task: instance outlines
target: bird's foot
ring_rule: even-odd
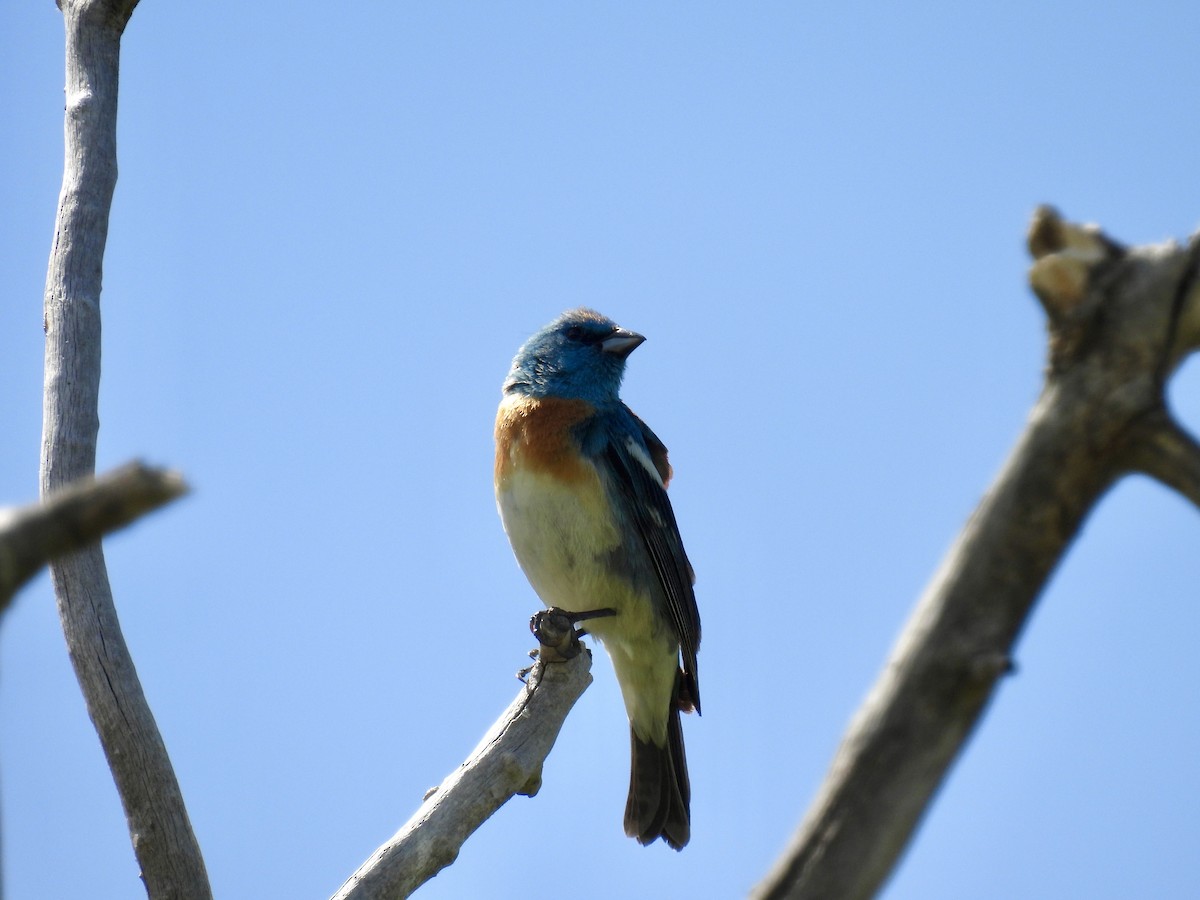
[[[580,651],[579,637],[587,633],[585,629],[574,627],[580,622],[595,618],[616,615],[616,611],[608,608],[579,612],[569,612],[557,607],[553,607],[540,611],[532,616],[530,622],[530,629],[541,645],[539,651],[534,651],[542,660],[547,662],[562,661],[575,657]]]

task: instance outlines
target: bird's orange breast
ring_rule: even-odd
[[[565,482],[577,482],[594,476],[594,470],[580,455],[572,435],[572,428],[593,414],[594,408],[589,402],[577,399],[510,397],[500,405],[495,426],[495,441],[496,445],[495,476],[498,489],[505,486],[517,468],[552,477]]]

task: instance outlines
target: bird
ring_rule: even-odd
[[[694,591],[695,580],[666,490],[673,474],[665,444],[618,397],[628,356],[646,340],[592,309],[570,309],[531,336],[518,350],[504,383],[495,425],[495,492],[501,520],[517,561],[542,602],[582,619],[610,656],[629,720],[631,741],[631,776],[624,818],[625,833],[645,846],[660,838],[671,848],[681,851],[691,837],[690,790],[680,712],[701,712],[696,663],[702,629]]]

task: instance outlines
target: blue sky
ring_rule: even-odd
[[[623,396],[672,448],[674,508],[698,576],[705,717],[684,722],[694,793],[693,843],[681,854],[635,845],[620,830],[629,761],[625,717],[607,658],[565,727],[536,800],[516,799],[489,821],[420,896],[527,898],[549,853],[577,897],[739,897],[762,876],[804,813],[846,725],[937,563],[1010,449],[1040,388],[1043,318],[1025,283],[1024,228],[1036,203],[1049,202],[1129,243],[1184,238],[1200,221],[1195,4],[836,4],[359,4],[340,13],[320,4],[145,3],[137,9],[123,43],[118,184],[105,269],[100,467],[138,457],[183,469],[195,493],[105,546],[126,636],[175,763],[219,897],[327,896],[466,754],[515,694],[536,600],[511,556],[491,496],[491,424],[509,359],[528,334],[569,306],[592,305],[649,339],[631,358]],[[1018,674],[1005,682],[883,896],[889,898],[1184,897],[1200,895],[1200,716],[1196,711],[1200,516],[1184,500],[1141,478],[1106,497],[1044,595],[1016,651]],[[0,794],[8,897],[141,897],[120,807],[69,667],[46,576],[38,578],[0,625]],[[1,503],[36,496],[42,357],[41,298],[62,164],[62,26],[49,0],[0,8],[0,108],[6,136],[0,195]],[[1192,363],[1176,377],[1170,399],[1181,419],[1200,429],[1200,372]]]

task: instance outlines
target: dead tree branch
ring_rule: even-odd
[[[100,368],[100,300],[103,257],[116,175],[116,127],[120,40],[137,0],[59,0],[66,30],[65,167],[45,292],[46,351],[41,486],[44,497],[94,472]],[[121,633],[100,547],[94,544],[52,563],[51,573],[70,657],[124,806],[131,838],[150,898],[211,898],[207,875],[166,750],[144,695]]]
[[[1128,462],[1130,467],[1152,477],[1176,491],[1200,508],[1200,444],[1184,430],[1163,410],[1158,410],[1144,421],[1131,447]]]
[[[591,682],[591,654],[583,651],[564,661],[549,661],[561,657],[545,652],[529,673],[527,683],[460,768],[429,793],[421,807],[396,834],[374,852],[334,895],[333,900],[395,900],[407,897],[446,866],[454,862],[464,841],[514,794],[533,796],[539,791],[543,765],[571,708]]]
[[[1069,225],[1045,207],[1036,214],[1028,240],[1034,260],[1029,279],[1048,317],[1049,357],[1044,389],[1008,462],[950,550],[915,609],[875,685],[848,728],[821,789],[783,856],[754,893],[757,898],[867,898],[875,894],[892,870],[953,761],[981,717],[1001,676],[1010,670],[1013,646],[1043,586],[1095,504],[1114,481],[1129,471],[1143,470],[1197,501],[1200,463],[1195,441],[1169,418],[1163,390],[1166,378],[1198,343],[1196,265],[1200,243],[1125,249],[1093,227]]]
[[[0,512],[0,614],[4,610],[17,590],[53,558],[96,542],[104,535],[122,528],[185,493],[187,488],[179,473],[132,463],[95,479],[85,479],[55,493],[44,502]]]

